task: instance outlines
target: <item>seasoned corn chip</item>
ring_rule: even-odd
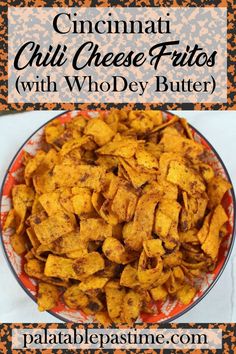
[[[79,289],[79,285],[75,284],[77,285],[73,285],[66,290],[63,295],[64,300],[66,305],[70,308],[74,309],[78,309],[83,308],[88,305],[89,300],[87,295],[83,293],[84,292]]]
[[[137,160],[138,165],[139,165],[145,168],[150,169],[154,168],[157,169],[158,167],[158,161],[156,157],[149,152],[143,148],[139,148],[136,153],[135,155]]]
[[[141,295],[138,293],[132,290],[129,290],[127,294],[124,297],[122,317],[123,321],[129,324],[136,320],[139,315],[141,306],[142,304],[141,300]]]
[[[63,211],[64,210],[59,200],[60,196],[59,190],[54,192],[45,193],[41,195],[40,195],[38,199],[42,206],[49,216],[53,215],[59,211]]]
[[[158,208],[155,215],[154,232],[160,237],[165,239],[169,233],[170,228],[172,223],[172,219],[167,215],[166,215]]]
[[[209,230],[210,220],[212,216],[212,213],[211,212],[205,217],[204,222],[200,230],[199,230],[197,235],[200,242],[202,244],[204,243],[207,237]]]
[[[153,299],[154,300],[156,301],[161,300],[165,300],[166,296],[167,298],[168,293],[164,286],[162,285],[160,285],[150,290],[151,295]]]
[[[46,141],[50,144],[56,143],[54,142],[62,135],[64,131],[64,126],[56,119],[51,122],[45,127],[45,135]]]
[[[156,257],[159,255],[161,256],[165,254],[165,251],[162,245],[162,241],[159,239],[150,239],[152,240],[147,240],[143,242],[143,247],[147,256],[150,257]]]
[[[36,155],[30,158],[27,163],[25,167],[24,173],[24,177],[27,185],[30,185],[30,181],[33,175],[42,162],[46,155],[47,154],[43,151],[39,150],[36,154]]]
[[[28,259],[27,263],[24,265],[24,269],[26,273],[27,274],[31,277],[41,280],[45,282],[59,286],[66,287],[68,286],[68,282],[64,279],[57,278],[57,277],[53,275],[53,277],[47,277],[44,273],[45,263],[42,261],[35,258],[31,255]]]
[[[78,247],[75,251],[71,251],[66,253],[66,256],[69,258],[75,259],[80,258],[89,252],[87,250],[87,245],[78,244],[77,247]]]
[[[75,221],[73,215],[69,216],[68,214],[61,212],[57,212],[57,213],[40,222],[35,224],[34,227],[34,231],[37,237],[42,244],[47,244],[70,232],[74,230],[75,226]]]
[[[68,154],[72,151],[76,149],[78,152],[78,148],[79,148],[89,142],[89,138],[85,137],[78,137],[78,138],[70,140],[64,143],[60,151],[60,153],[63,157],[64,156]],[[79,156],[80,158],[80,154],[79,152]]]
[[[167,176],[167,181],[171,182],[177,185],[183,190],[187,192],[191,195],[200,194],[204,192],[206,188],[206,187],[201,178],[192,170],[183,164],[180,163],[176,161],[171,161],[169,166],[169,170]]]
[[[23,254],[25,252],[29,249],[29,244],[27,236],[24,234],[12,234],[10,238],[10,242],[15,252],[19,255]]]
[[[24,221],[26,216],[27,208],[28,210],[32,206],[34,198],[34,191],[29,187],[23,184],[21,184],[13,186],[12,193],[12,198],[14,211],[16,215],[16,219],[17,225],[16,233],[21,233],[24,227]]]
[[[57,287],[54,285],[42,282],[39,282],[38,291],[38,307],[39,311],[44,311],[49,310],[53,308],[57,305],[59,298],[60,293],[58,287]]]
[[[100,146],[102,146],[109,142],[113,137],[115,134],[114,132],[104,121],[96,119],[91,119],[87,124],[84,131],[85,134],[93,136],[95,142]]]
[[[52,171],[54,167],[59,161],[59,156],[55,149],[50,149],[41,162],[33,176],[33,183],[36,193],[39,194],[55,191],[55,182],[53,178],[52,177]]]
[[[93,252],[86,254],[75,260],[73,264],[73,268],[76,274],[81,280],[103,269],[104,269],[105,265],[104,258],[97,252]]]
[[[124,288],[119,285],[119,281],[112,281],[114,280],[110,281],[106,284],[105,289],[106,298],[108,314],[112,320],[118,320],[121,314],[123,308],[123,304],[125,295],[126,292],[125,292]]]
[[[139,285],[137,270],[130,265],[128,265],[130,264],[126,265],[121,275],[120,280],[120,284],[123,286],[130,288],[135,288],[139,286],[140,284]]]
[[[28,237],[31,243],[33,248],[36,249],[40,246],[40,243],[32,227],[28,227],[26,230]]]
[[[81,239],[85,241],[91,240],[96,241],[102,241],[109,237],[112,237],[112,226],[107,223],[107,222],[100,218],[89,218],[87,219],[82,219],[80,223],[80,231]]]
[[[74,260],[49,254],[45,265],[44,274],[48,277],[52,277],[54,276],[59,278],[68,279],[76,279],[80,280],[81,279],[81,275],[77,274],[77,273],[74,268],[75,261]]]
[[[102,248],[104,255],[111,261],[120,264],[126,264],[131,262],[137,258],[137,254],[133,251],[129,252],[124,248],[126,247],[122,245],[120,241],[115,238],[109,237],[104,241]]]
[[[174,140],[172,134],[163,134],[163,138],[161,139],[160,144],[163,146],[164,152],[173,152],[178,153],[188,158],[196,158],[201,156],[201,155],[204,151],[204,146],[194,141],[184,137],[179,136],[175,136]]]
[[[150,286],[157,281],[161,274],[163,269],[163,264],[161,256],[155,257],[155,262],[153,267],[149,269],[150,264],[152,266],[150,263],[149,265],[149,260],[144,250],[142,252],[139,259],[138,268],[138,278],[139,282],[144,284],[146,286]]]
[[[7,217],[4,224],[4,230],[8,229],[9,228],[14,228],[15,230],[16,218],[15,210],[13,209],[11,209],[8,213]]]
[[[177,297],[184,305],[188,305],[192,300],[196,293],[196,289],[190,285],[188,284],[187,284],[182,287],[182,288],[177,291]]]
[[[109,155],[122,157],[130,159],[135,153],[137,149],[138,145],[137,141],[132,139],[121,139],[121,140],[108,143],[101,148],[97,150],[97,153],[101,155]]]
[[[149,170],[136,164],[136,160],[128,159],[130,160],[120,158],[119,160],[126,173],[134,188],[136,188],[136,189],[140,187],[146,183],[153,180],[156,176]]]
[[[102,167],[97,166],[81,165],[70,165],[66,166],[60,165],[56,165],[53,171],[53,179],[58,187],[71,187],[76,186],[94,189],[94,190],[98,191],[101,187],[101,179],[103,175],[104,171]]]
[[[36,250],[36,254],[39,254],[47,250],[53,253],[58,255],[62,254],[75,252],[81,249],[81,247],[85,248],[86,251],[86,244],[82,244],[80,234],[78,231],[73,231],[69,233],[64,235],[63,236],[58,238],[54,241],[45,245],[40,245]]]
[[[78,287],[80,290],[86,293],[87,292],[91,292],[89,291],[94,290],[103,289],[109,279],[104,277],[94,276],[96,275],[91,275],[84,281],[81,282]]]
[[[76,215],[80,216],[84,214],[90,214],[92,213],[94,209],[92,203],[92,192],[87,188],[80,188],[77,192],[72,198],[73,209]]]
[[[86,306],[81,310],[87,314],[92,315],[90,314],[95,314],[102,311],[104,307],[103,304],[99,298],[95,296],[91,296],[90,298],[89,296],[89,301],[87,306]]]
[[[228,189],[229,190],[231,188],[231,184],[220,176],[215,176],[217,177],[212,178],[209,183],[207,189],[207,193],[209,197],[209,208],[213,208],[220,204],[224,195]]]
[[[214,260],[217,257],[219,249],[220,243],[221,242],[219,233],[221,228],[228,220],[228,218],[222,206],[218,205],[213,212],[209,227],[209,231],[203,244],[202,245],[202,250]]]
[[[112,202],[111,206],[111,210],[118,216],[119,222],[120,223],[126,221],[126,222],[130,221],[133,217],[135,210],[138,198],[137,195],[131,186],[125,185],[123,185],[119,187],[118,188]]]
[[[133,250],[137,251],[141,250],[143,241],[151,237],[152,230],[154,218],[154,211],[157,204],[160,198],[160,194],[143,194],[138,201],[134,217],[134,222],[133,220],[132,226],[129,233],[124,234],[124,238],[125,244],[129,246]]]
[[[50,254],[47,259],[44,272],[46,276],[55,276],[60,278],[69,279],[68,278],[81,280],[98,271],[104,268],[104,261],[102,257],[96,252],[85,254],[80,256],[82,257],[75,259],[75,260],[57,256]]]

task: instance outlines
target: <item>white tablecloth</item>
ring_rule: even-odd
[[[236,189],[236,160],[235,156],[236,148],[236,115],[235,111],[230,112],[224,111],[180,111],[176,113],[187,118],[191,124],[197,128],[210,142],[215,148],[220,155],[226,166]],[[178,318],[175,322],[236,322],[236,294],[235,290],[236,278],[236,245],[221,278],[207,296],[196,306],[183,316]],[[11,272],[3,253],[2,247],[0,247],[0,322],[61,322],[46,312],[42,313],[38,312],[37,305],[33,302],[19,285]],[[51,118],[62,112],[56,111],[33,111],[0,117],[0,159],[1,163],[0,178],[1,183],[7,168],[11,160],[19,148],[23,143],[34,131]]]

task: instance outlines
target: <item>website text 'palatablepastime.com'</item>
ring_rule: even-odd
[[[67,348],[70,349],[78,348],[83,349],[112,349],[116,348],[125,349],[162,349],[166,348],[175,349],[218,349],[222,347],[222,331],[219,329],[137,329],[103,329],[95,328],[91,329],[87,328],[83,329],[41,329],[13,329],[12,334],[12,349],[42,349],[46,348],[63,349]]]

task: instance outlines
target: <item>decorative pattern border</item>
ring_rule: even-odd
[[[233,20],[236,13],[235,1],[233,0],[157,0],[125,0],[127,1],[114,0],[37,0],[33,1],[27,0],[18,1],[16,0],[0,0],[1,17],[0,18],[0,83],[0,110],[15,110],[19,111],[24,110],[67,110],[80,109],[84,110],[91,109],[109,109],[115,106],[119,108],[125,107],[129,109],[155,109],[159,108],[166,110],[232,110],[236,109],[236,88],[235,84],[236,70],[236,22]],[[227,7],[227,49],[228,53],[227,60],[227,103],[183,103],[179,104],[171,103],[146,104],[136,103],[125,103],[121,104],[103,103],[83,104],[59,103],[8,103],[8,75],[7,70],[8,66],[7,59],[8,44],[7,21],[7,14],[9,6],[20,7],[64,7],[76,7],[80,6],[87,7],[108,7],[112,6],[129,7],[145,7],[149,6],[156,7]]]
[[[36,349],[18,350],[11,349],[12,333],[12,329],[16,328],[19,329],[32,329],[36,328],[43,329],[84,329],[84,326],[71,323],[63,324],[27,323],[24,324],[20,323],[16,323],[12,324],[0,324],[0,352],[3,354],[15,354],[26,353],[39,354],[43,353],[48,354],[77,353],[79,352],[83,354],[90,353],[90,354],[109,353],[122,354],[126,353],[130,354],[141,353],[140,349],[134,350],[122,350],[118,349],[110,350],[88,349],[90,350],[66,349],[62,350],[56,349]],[[142,328],[159,329],[179,329],[177,328],[186,329],[222,329],[222,349],[203,350],[190,350],[186,349],[170,350],[166,349],[160,350],[142,350],[142,353],[148,354],[155,353],[159,353],[163,354],[172,353],[184,354],[190,353],[219,354],[223,353],[226,354],[235,353],[236,349],[235,323],[215,323],[209,324],[203,323],[199,324],[189,323],[181,323],[177,324],[174,323],[170,324],[142,325]],[[103,328],[96,324],[89,325],[89,328]],[[140,328],[140,324],[133,327],[139,329]]]

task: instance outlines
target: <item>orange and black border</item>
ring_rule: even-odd
[[[50,324],[34,323],[28,324],[16,323],[14,324],[0,324],[0,350],[1,354],[19,354],[24,353],[31,354],[61,354],[65,353],[70,354],[79,352],[83,354],[102,354],[100,353],[109,354],[126,354],[124,353],[133,354],[143,353],[148,354],[156,353],[165,354],[170,354],[174,353],[181,354],[198,354],[202,353],[207,354],[230,354],[236,352],[236,342],[235,323],[229,323],[196,324],[192,323],[166,324],[145,325],[145,328],[154,329],[179,329],[177,328],[186,329],[222,329],[222,349],[207,349],[202,350],[198,349],[181,349],[176,350],[172,349],[156,349],[158,350],[150,349],[142,350],[138,349],[132,350],[111,349],[107,350],[103,349],[88,349],[84,350],[74,349],[32,349],[12,349],[12,329],[35,329],[33,328],[42,329],[83,329],[84,326],[72,323],[62,324]],[[101,326],[97,324],[90,324],[88,328],[101,328]],[[140,325],[135,325],[134,328],[139,329]]]
[[[8,7],[82,7],[113,7],[117,6],[122,7],[145,7],[149,6],[156,7],[227,7],[227,70],[228,74],[227,85],[227,102],[219,104],[215,103],[166,103],[150,104],[132,103],[114,104],[117,108],[125,107],[129,109],[152,109],[161,108],[167,110],[232,110],[236,109],[236,87],[235,83],[236,73],[236,23],[235,19],[236,9],[235,0],[128,0],[124,1],[118,0],[36,0],[0,0],[0,8],[1,12],[0,21],[0,110],[47,110],[98,109],[109,109],[114,106],[112,103],[96,103],[88,104],[84,103],[80,104],[62,103],[8,103],[8,60],[7,56],[8,48],[7,19]]]

